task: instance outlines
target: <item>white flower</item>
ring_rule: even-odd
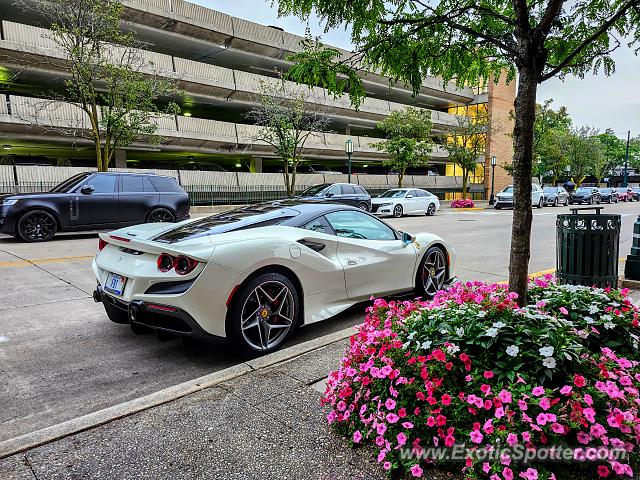
[[[407,337],[408,340],[413,340],[413,339],[417,332],[414,331],[410,333]]]
[[[487,330],[486,335],[490,337],[495,337],[498,335],[498,331],[497,329],[492,327]]]
[[[598,306],[594,304],[591,304],[589,310],[589,314],[594,314],[598,312],[599,310]]]
[[[556,359],[550,356],[544,359],[542,363],[545,367],[552,369],[556,367]]]
[[[543,347],[539,349],[539,352],[541,356],[546,357],[550,357],[553,355],[554,351],[554,347],[552,346],[546,346],[548,347]]]
[[[409,347],[410,343],[411,342],[405,342],[404,344],[403,342],[402,349],[406,350]]]
[[[423,342],[421,346],[422,349],[426,350],[430,348],[432,344],[432,342],[428,340],[427,340]]]
[[[610,315],[606,314],[601,316],[601,320],[605,321],[609,321],[613,319],[614,318]]]
[[[463,336],[464,334],[464,328],[462,327],[458,327],[457,329],[456,327],[455,333],[459,336]]]
[[[506,352],[508,355],[514,357],[518,355],[519,351],[519,347],[514,345],[510,345],[512,346],[507,347]]]
[[[615,324],[611,322],[606,322],[608,323],[604,323],[604,328],[607,329],[611,329],[615,328],[616,325]]]
[[[506,324],[500,321],[493,323],[493,327],[499,329],[503,327],[507,325]]]
[[[445,329],[444,329],[439,332],[443,335],[447,335],[448,333],[449,332]]]
[[[638,342],[634,341],[632,345],[633,345],[634,349],[636,349],[637,350],[639,345]]]
[[[594,319],[592,317],[586,316],[585,315],[584,320],[585,320],[587,324],[592,324],[594,323]]]
[[[486,315],[487,314],[486,311],[482,310],[477,313],[477,317],[482,318],[484,318]]]
[[[453,354],[459,351],[460,351],[460,347],[456,345],[449,345],[451,346],[447,346],[447,349],[450,354]]]
[[[576,332],[579,337],[585,339],[589,336],[589,332],[585,330],[579,330]]]

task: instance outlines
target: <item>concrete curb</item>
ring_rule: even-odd
[[[203,390],[254,371],[260,370],[286,361],[350,337],[356,332],[354,326],[345,329],[242,363],[147,395],[70,420],[4,441],[0,442],[0,459],[44,445],[52,442],[99,426],[178,399]]]

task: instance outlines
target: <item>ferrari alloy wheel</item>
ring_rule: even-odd
[[[55,218],[49,213],[43,210],[33,210],[22,216],[18,222],[17,229],[17,236],[21,239],[27,242],[38,242],[47,241],[53,238],[57,230],[57,223]]]
[[[396,204],[393,210],[393,217],[398,218],[402,217],[403,213],[403,209],[401,205],[398,204],[397,206]]]
[[[417,286],[417,290],[423,295],[428,298],[433,298],[438,291],[442,289],[446,280],[447,264],[445,254],[440,247],[435,246],[428,249],[421,263],[418,271]]]
[[[233,340],[246,350],[264,353],[272,351],[280,347],[296,325],[299,303],[297,290],[290,280],[284,275],[274,273],[260,275],[251,281],[240,291],[235,299],[233,308],[228,319],[228,330]]]
[[[147,223],[153,223],[160,222],[173,223],[175,220],[173,213],[169,210],[165,208],[156,208],[149,213],[147,217]]]
[[[427,209],[426,214],[428,216],[434,216],[436,211],[436,207],[434,203],[430,203]]]

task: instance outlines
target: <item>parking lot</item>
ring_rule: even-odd
[[[132,399],[232,365],[242,360],[222,342],[185,346],[178,340],[160,341],[154,335],[136,336],[126,326],[113,324],[107,318],[101,305],[94,303],[90,295],[96,283],[89,264],[97,249],[96,233],[59,235],[51,242],[40,244],[19,243],[11,237],[0,236],[0,402],[0,441]],[[511,219],[511,212],[480,209],[461,211],[444,208],[433,217],[419,216],[388,220],[394,227],[407,232],[429,231],[448,239],[457,249],[457,275],[462,280],[504,281],[507,277]],[[530,273],[549,272],[555,265],[555,220],[558,213],[568,213],[568,208],[548,208],[534,210]],[[293,341],[300,342],[357,324],[362,318],[363,306],[358,306],[333,319],[300,329]],[[621,257],[627,256],[631,245],[633,224],[640,210],[638,202],[605,206],[605,212],[622,214]]]

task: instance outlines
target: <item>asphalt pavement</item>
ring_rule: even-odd
[[[0,406],[0,441],[5,440],[115,405],[239,363],[245,360],[221,342],[185,346],[179,340],[161,341],[152,335],[136,336],[127,327],[108,322],[101,305],[94,303],[90,296],[95,284],[89,263],[97,248],[96,233],[62,235],[45,244],[25,244],[0,235]],[[408,232],[429,231],[440,235],[455,246],[458,257],[456,273],[461,280],[505,281],[507,276],[511,212],[488,210],[457,211],[446,208],[433,217],[420,216],[389,220],[396,228]],[[534,210],[531,273],[550,271],[555,265],[555,215],[569,210],[564,208]],[[361,321],[364,307],[360,305],[333,319],[300,329],[293,342],[297,343],[344,329]],[[621,256],[628,254],[631,244],[633,223],[640,212],[640,203],[605,206],[605,212],[622,213]]]

